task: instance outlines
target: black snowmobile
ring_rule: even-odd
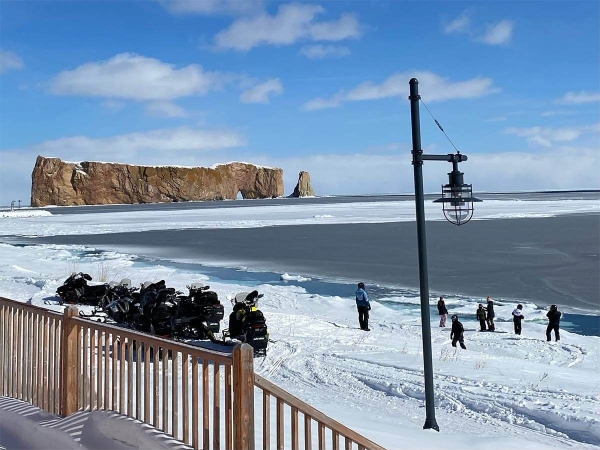
[[[269,339],[269,335],[264,315],[257,307],[258,300],[264,296],[260,294],[256,290],[249,293],[238,293],[232,301],[233,305],[233,310],[229,317],[229,330],[223,330],[223,337],[229,337],[247,343],[253,347],[255,356],[265,356]]]
[[[140,298],[139,293],[135,292],[139,289],[131,286],[131,280],[127,279],[123,279],[119,284],[115,284],[111,286],[112,290],[112,300],[104,306],[104,310],[108,316],[110,318],[118,324],[127,324],[131,322],[134,316],[139,315],[139,308]]]
[[[144,283],[140,291],[140,297],[138,310],[132,316],[129,323],[133,329],[164,337],[169,337],[172,333],[172,309],[177,302],[177,291],[173,288],[167,288],[164,279],[156,283]]]
[[[102,306],[110,300],[111,296],[111,289],[108,284],[96,285],[88,285],[87,282],[92,280],[91,275],[81,272],[77,273],[72,273],[65,281],[62,286],[59,287],[56,292],[61,299],[60,304],[66,303],[71,304],[78,304],[96,306]]]
[[[173,334],[177,337],[184,338],[199,339],[214,338],[213,334],[219,332],[220,328],[220,322],[224,316],[224,307],[220,302],[217,295],[214,291],[210,291],[210,286],[204,286],[194,284],[188,286],[189,292],[189,296],[180,296],[176,305],[172,310],[172,320]]]

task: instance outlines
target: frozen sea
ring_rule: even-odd
[[[29,236],[27,242],[43,243],[92,246],[99,249],[125,251],[146,258],[243,269],[220,273],[231,279],[240,278],[243,272],[289,273],[326,282],[312,285],[316,293],[352,295],[352,285],[359,280],[367,283],[376,298],[403,304],[403,298],[417,294],[418,274],[413,200],[411,196],[364,196],[217,202],[207,202],[56,208],[47,208],[53,216],[42,224],[33,220],[31,230],[21,224],[15,234]],[[475,219],[465,226],[457,227],[445,222],[437,206],[427,201],[427,234],[430,290],[432,295],[463,296],[476,301],[490,295],[497,301],[509,303],[529,302],[544,307],[554,303],[570,314],[574,328],[586,333],[600,335],[600,322],[584,315],[600,313],[600,191],[501,194],[483,194],[484,203],[476,205]],[[265,278],[252,275],[258,281]]]

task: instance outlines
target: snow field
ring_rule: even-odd
[[[298,286],[261,285],[256,288],[265,295],[258,304],[266,316],[271,339],[267,357],[254,359],[256,372],[335,419],[377,443],[391,449],[413,448],[482,449],[494,445],[500,448],[539,449],[550,448],[597,449],[600,445],[600,338],[581,336],[561,330],[562,342],[545,343],[545,326],[528,320],[536,309],[527,305],[523,336],[514,336],[508,314],[515,306],[497,307],[497,333],[476,332],[475,322],[464,322],[467,351],[450,347],[449,329],[438,328],[437,320],[431,321],[437,420],[442,432],[422,431],[425,416],[420,325],[417,316],[373,302],[369,333],[359,330],[353,298],[312,295]],[[0,291],[2,295],[60,311],[63,307],[43,304],[45,300],[55,299],[54,291],[74,268],[95,275],[104,263],[110,270],[110,279],[131,278],[134,284],[162,279],[183,292],[190,282],[205,282],[220,295],[228,316],[231,306],[226,298],[249,288],[246,284],[216,282],[201,274],[158,265],[137,263],[130,255],[115,252],[99,253],[84,247],[52,246],[14,246],[0,243]],[[455,305],[471,315],[475,312],[472,304]],[[261,396],[256,393],[257,422],[261,412]],[[179,361],[179,387],[184,375]],[[402,303],[416,303],[417,299],[403,298]],[[256,427],[257,440],[261,437],[261,427]],[[272,402],[271,415],[276,410]]]
[[[251,228],[275,226],[317,224],[368,223],[382,223],[415,220],[413,201],[389,201],[387,202],[358,202],[354,203],[257,206],[250,208],[211,208],[203,209],[154,211],[150,214],[146,211],[51,215],[40,220],[37,218],[17,217],[13,220],[7,218],[2,221],[2,235],[39,236],[93,234],[98,234],[169,229]],[[490,200],[476,205],[474,220],[501,219],[532,217],[548,217],[565,214],[586,213],[597,213],[600,209],[600,204],[595,200],[547,201],[510,201]],[[426,202],[425,207],[427,220],[445,220],[440,206],[431,202]],[[44,210],[36,211],[41,214]]]

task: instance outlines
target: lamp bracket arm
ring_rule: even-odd
[[[437,161],[456,162],[460,162],[467,161],[467,156],[459,153],[459,154],[436,155],[428,154],[423,154],[419,155],[420,161]]]

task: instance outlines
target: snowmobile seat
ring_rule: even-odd
[[[263,313],[259,310],[255,310],[247,313],[244,320],[248,327],[255,327],[266,326],[266,321]]]
[[[199,305],[214,305],[220,303],[218,297],[217,293],[213,291],[198,291],[193,296],[194,302]]]

